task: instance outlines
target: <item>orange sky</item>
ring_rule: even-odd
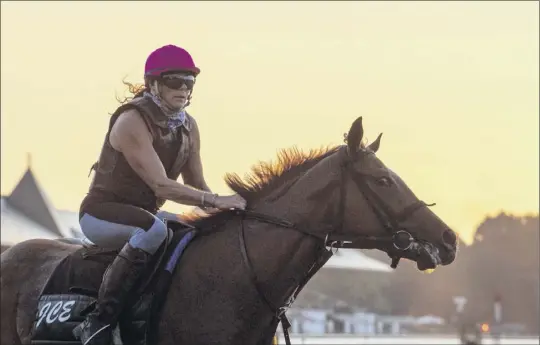
[[[190,2],[38,2],[2,2],[1,29],[2,194],[8,194],[26,169],[26,152],[32,152],[34,172],[57,208],[76,210],[89,185],[88,171],[99,152],[110,115],[117,105],[114,94],[123,94],[122,78],[140,82],[146,54],[159,46],[172,43],[188,48],[202,69],[190,110],[201,126],[203,158],[208,184],[219,193],[229,192],[222,179],[226,172],[245,172],[255,161],[273,159],[277,149],[296,145],[307,148],[339,143],[353,120],[362,114],[368,138],[374,139],[379,132],[385,132],[379,156],[404,179],[422,199],[438,202],[434,210],[467,239],[484,216],[503,210],[517,213],[538,212],[539,140],[538,2],[505,2]],[[174,212],[186,209],[168,202],[166,208]]]

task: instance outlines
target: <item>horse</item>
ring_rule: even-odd
[[[385,251],[392,260],[392,267],[396,268],[401,258],[415,261],[419,271],[453,263],[457,252],[457,236],[432,210],[425,202],[421,201],[397,174],[388,168],[376,155],[380,145],[382,133],[371,144],[364,143],[362,117],[358,117],[344,136],[344,144],[303,151],[294,148],[280,151],[276,162],[260,162],[243,178],[236,174],[226,174],[225,181],[230,188],[248,201],[246,210],[227,210],[208,215],[186,215],[185,222],[200,231],[185,249],[172,275],[156,327],[159,335],[152,344],[163,345],[203,345],[271,344],[280,321],[286,322],[285,313],[303,287],[337,250],[375,249]],[[33,239],[15,245],[1,255],[1,345],[30,344],[40,291],[61,261],[82,247],[57,240]]]

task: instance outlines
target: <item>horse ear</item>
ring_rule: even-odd
[[[358,117],[353,123],[346,137],[346,142],[348,146],[349,152],[356,153],[360,147],[360,144],[363,137],[363,130],[362,117]]]
[[[375,152],[379,149],[381,137],[382,137],[382,133],[380,133],[376,140],[369,145],[368,147],[371,151]]]

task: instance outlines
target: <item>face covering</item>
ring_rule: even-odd
[[[159,84],[157,79],[150,84],[150,92],[145,92],[144,97],[150,98],[162,111],[166,116],[166,120],[159,125],[170,127],[168,128],[175,128],[180,126],[185,125],[186,119],[185,108],[177,109],[170,106],[161,98],[159,88]]]

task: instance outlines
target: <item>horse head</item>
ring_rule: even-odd
[[[448,265],[455,260],[457,249],[457,238],[454,232],[430,209],[429,205],[420,200],[400,177],[383,163],[376,155],[380,146],[382,133],[370,146],[362,145],[363,133],[362,117],[354,121],[345,137],[346,145],[339,146],[315,158],[307,159],[301,164],[305,169],[277,187],[268,192],[265,197],[254,200],[250,205],[251,209],[278,219],[285,220],[289,227],[318,238],[333,248],[379,249],[385,251],[393,260],[391,267],[395,268],[401,257],[416,261],[419,270],[433,269],[438,265]],[[265,175],[259,170],[258,175]]]
[[[346,186],[345,190],[348,196],[343,206],[345,208],[343,234],[357,234],[364,235],[368,232],[377,247],[385,251],[394,259],[393,267],[395,267],[400,257],[405,257],[416,261],[419,269],[435,268],[438,264],[447,265],[453,262],[456,256],[457,248],[457,235],[427,206],[431,206],[420,200],[400,177],[393,171],[387,167],[383,163],[376,155],[380,145],[382,133],[373,143],[366,147],[361,144],[363,137],[363,127],[362,120],[360,116],[352,125],[346,137],[347,146],[339,158],[344,166],[342,179]],[[365,229],[366,217],[365,211],[367,204],[372,218],[372,229]],[[361,246],[362,235],[358,240],[357,246]],[[355,246],[355,241],[353,236],[351,245]]]

